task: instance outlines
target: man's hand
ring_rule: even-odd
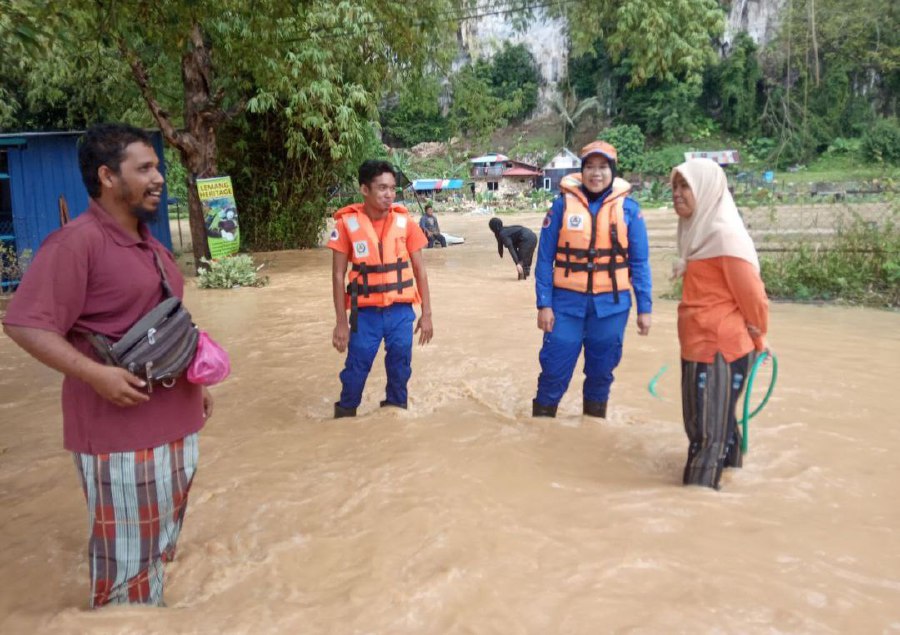
[[[347,348],[350,333],[349,324],[346,318],[338,320],[334,329],[332,342],[334,347],[339,353],[343,353]]]
[[[131,407],[149,401],[149,395],[137,389],[146,387],[146,382],[123,368],[112,366],[97,365],[92,371],[87,383],[103,398],[120,407]]]
[[[651,314],[647,313],[643,314],[638,314],[637,318],[638,334],[644,336],[648,335],[651,327]]]
[[[204,386],[203,389],[203,409],[204,419],[208,419],[212,416],[214,405],[214,399],[208,388]]]
[[[415,331],[420,333],[418,341],[419,345],[424,345],[431,341],[433,334],[433,327],[432,320],[430,315],[422,315],[418,321]]]
[[[538,310],[537,326],[541,330],[546,333],[552,332],[555,321],[553,310],[549,307],[545,307]]]

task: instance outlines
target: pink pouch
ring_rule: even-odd
[[[200,331],[195,355],[187,370],[187,380],[192,383],[203,385],[214,385],[224,380],[230,374],[230,362],[229,357],[225,350],[214,341],[205,331]]]

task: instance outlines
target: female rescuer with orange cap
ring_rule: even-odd
[[[538,328],[545,332],[539,357],[541,366],[537,394],[533,402],[533,416],[555,417],[559,402],[569,384],[582,347],[585,351],[583,399],[583,413],[590,416],[605,417],[613,372],[621,358],[624,332],[632,302],[632,290],[637,301],[637,323],[639,335],[647,335],[651,326],[652,292],[646,227],[637,202],[628,197],[631,186],[616,175],[617,154],[615,148],[606,142],[596,141],[581,149],[582,172],[564,177],[560,185],[561,192],[543,221],[535,273],[538,316]]]

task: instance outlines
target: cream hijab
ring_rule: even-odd
[[[692,215],[686,219],[679,217],[678,224],[677,245],[679,257],[673,268],[676,278],[683,275],[688,261],[724,256],[730,256],[740,258],[750,263],[759,271],[759,262],[753,242],[743,223],[727,186],[727,179],[722,169],[711,159],[691,159],[673,169],[670,180],[678,173],[685,179],[695,197],[696,206]]]

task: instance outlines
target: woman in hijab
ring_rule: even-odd
[[[674,207],[678,218],[678,259],[674,268],[675,277],[683,276],[683,294],[678,309],[678,330],[682,362],[682,400],[684,424],[689,441],[688,455],[683,477],[684,484],[718,488],[723,468],[742,466],[741,439],[735,414],[735,408],[754,355],[766,349],[768,304],[755,247],[741,220],[721,168],[710,159],[693,159],[679,165],[671,174]]]
[[[534,251],[537,245],[537,238],[534,232],[523,226],[515,225],[504,227],[502,221],[495,217],[490,219],[489,226],[496,238],[499,256],[503,258],[503,251],[504,245],[509,252],[517,271],[519,280],[527,279],[530,273]]]

